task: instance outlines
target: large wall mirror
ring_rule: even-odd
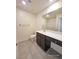
[[[56,10],[51,12],[44,15],[44,17],[46,20],[46,30],[52,30],[62,32],[62,8],[60,8]]]

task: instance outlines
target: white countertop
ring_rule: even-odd
[[[39,30],[41,31],[36,31],[38,32],[45,35],[50,37],[53,38],[58,39],[56,40],[62,41],[62,33],[57,31],[45,30],[46,31],[43,30]]]

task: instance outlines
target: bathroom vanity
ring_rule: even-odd
[[[39,46],[45,51],[47,51],[51,46],[51,42],[52,42],[60,46],[61,48],[62,46],[62,33],[60,32],[47,30],[46,31],[40,30],[42,31],[37,31],[36,34],[36,41]]]

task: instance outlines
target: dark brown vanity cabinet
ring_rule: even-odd
[[[50,47],[50,41],[46,39],[46,36],[42,34],[38,33],[36,35],[36,41],[39,46],[45,51],[47,51]]]
[[[62,41],[60,41],[56,39],[50,37],[37,32],[36,35],[36,41],[39,46],[45,51],[46,51],[50,48],[51,44],[51,42],[52,42],[62,47]]]

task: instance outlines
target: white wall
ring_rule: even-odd
[[[30,36],[34,31],[35,33],[36,27],[36,16],[33,15],[23,10],[16,8],[16,33],[17,37],[16,35],[16,41],[17,43],[25,40],[28,40]]]

